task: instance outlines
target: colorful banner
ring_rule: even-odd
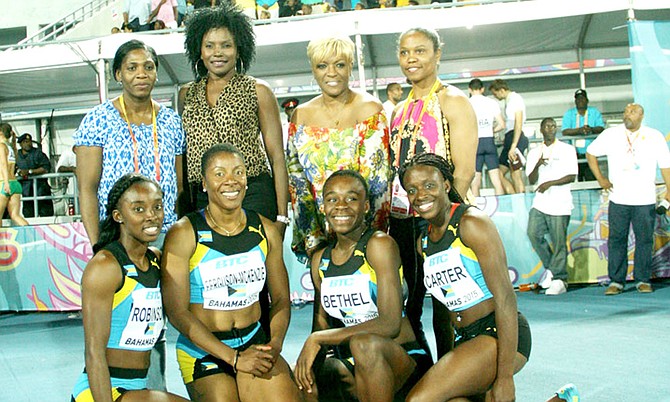
[[[648,126],[659,130],[666,135],[666,139],[670,138],[670,21],[631,21],[628,25],[632,73],[632,83],[635,102],[643,106],[645,110],[645,117],[644,124]]]
[[[6,228],[0,228],[0,311],[13,310],[63,311],[78,310],[81,304],[80,282],[86,262],[90,259],[92,252],[82,223]],[[574,205],[568,232],[568,271],[570,283],[601,283],[607,280],[608,237],[607,198],[600,190],[577,190],[572,192]],[[491,217],[497,227],[506,249],[510,278],[515,286],[537,282],[544,270],[526,235],[527,222],[533,194],[527,193],[518,195],[479,198],[479,207]],[[313,299],[313,289],[306,262],[298,260],[290,250],[290,226],[284,241],[284,255],[289,277],[292,302],[297,303]],[[670,222],[667,215],[657,217],[652,268],[654,277],[670,277]],[[629,241],[629,280],[633,269],[634,237],[631,230]],[[664,187],[658,187],[659,196],[666,191]]]

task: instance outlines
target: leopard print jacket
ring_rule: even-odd
[[[254,177],[270,171],[268,160],[261,138],[260,125],[258,114],[258,103],[255,78],[245,75],[235,74],[219,96],[215,107],[211,107],[207,102],[206,95],[207,77],[191,84],[186,94],[182,119],[187,141],[187,174],[189,183],[197,183],[201,181],[201,159],[206,150],[215,144],[227,142],[237,147],[244,156],[246,164],[248,177]]]

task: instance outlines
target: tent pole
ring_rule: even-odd
[[[357,64],[359,76],[359,86],[362,90],[366,91],[366,83],[364,65],[364,61],[362,41],[360,33],[355,35],[356,53]]]
[[[98,90],[100,104],[101,103],[105,102],[108,96],[107,80],[106,75],[106,69],[105,60],[102,58],[96,62],[97,75],[98,81]]]
[[[585,74],[584,69],[583,50],[580,46],[580,48],[578,48],[579,70],[580,84],[580,88],[585,89],[586,89]]]

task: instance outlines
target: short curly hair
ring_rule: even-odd
[[[206,76],[208,72],[203,63],[198,63],[201,59],[201,50],[202,40],[205,34],[213,29],[225,28],[230,32],[234,39],[238,55],[236,63],[236,70],[240,73],[246,73],[255,59],[256,51],[255,35],[251,21],[240,9],[226,1],[216,7],[199,9],[187,20],[185,33],[185,52],[197,81]]]

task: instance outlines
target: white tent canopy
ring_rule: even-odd
[[[489,77],[504,76],[526,90],[536,92],[562,86],[573,88],[580,87],[580,64],[585,60],[611,60],[584,69],[588,86],[629,84],[627,19],[633,16],[640,20],[670,20],[668,0],[533,0],[529,1],[485,1],[469,6],[465,3],[407,8],[380,9],[274,20],[256,25],[257,56],[249,74],[267,80],[279,96],[314,94],[316,88],[311,83],[311,71],[306,55],[306,45],[311,38],[336,34],[350,36],[362,42],[362,56],[356,78],[367,77],[369,90],[388,81],[399,81],[402,77],[397,64],[396,43],[399,32],[418,26],[437,29],[444,43],[440,73],[465,82],[472,75]],[[17,113],[72,108],[86,108],[98,103],[108,83],[112,92],[116,87],[109,73],[110,63],[118,46],[131,38],[138,38],[157,49],[160,65],[156,94],[171,99],[178,86],[194,78],[184,53],[182,32],[167,34],[120,34],[73,42],[54,43],[23,49],[8,49],[1,53],[0,74],[0,110],[4,116]],[[514,70],[519,68],[560,65],[549,69]],[[103,71],[104,83],[102,90],[98,87],[98,71]]]

